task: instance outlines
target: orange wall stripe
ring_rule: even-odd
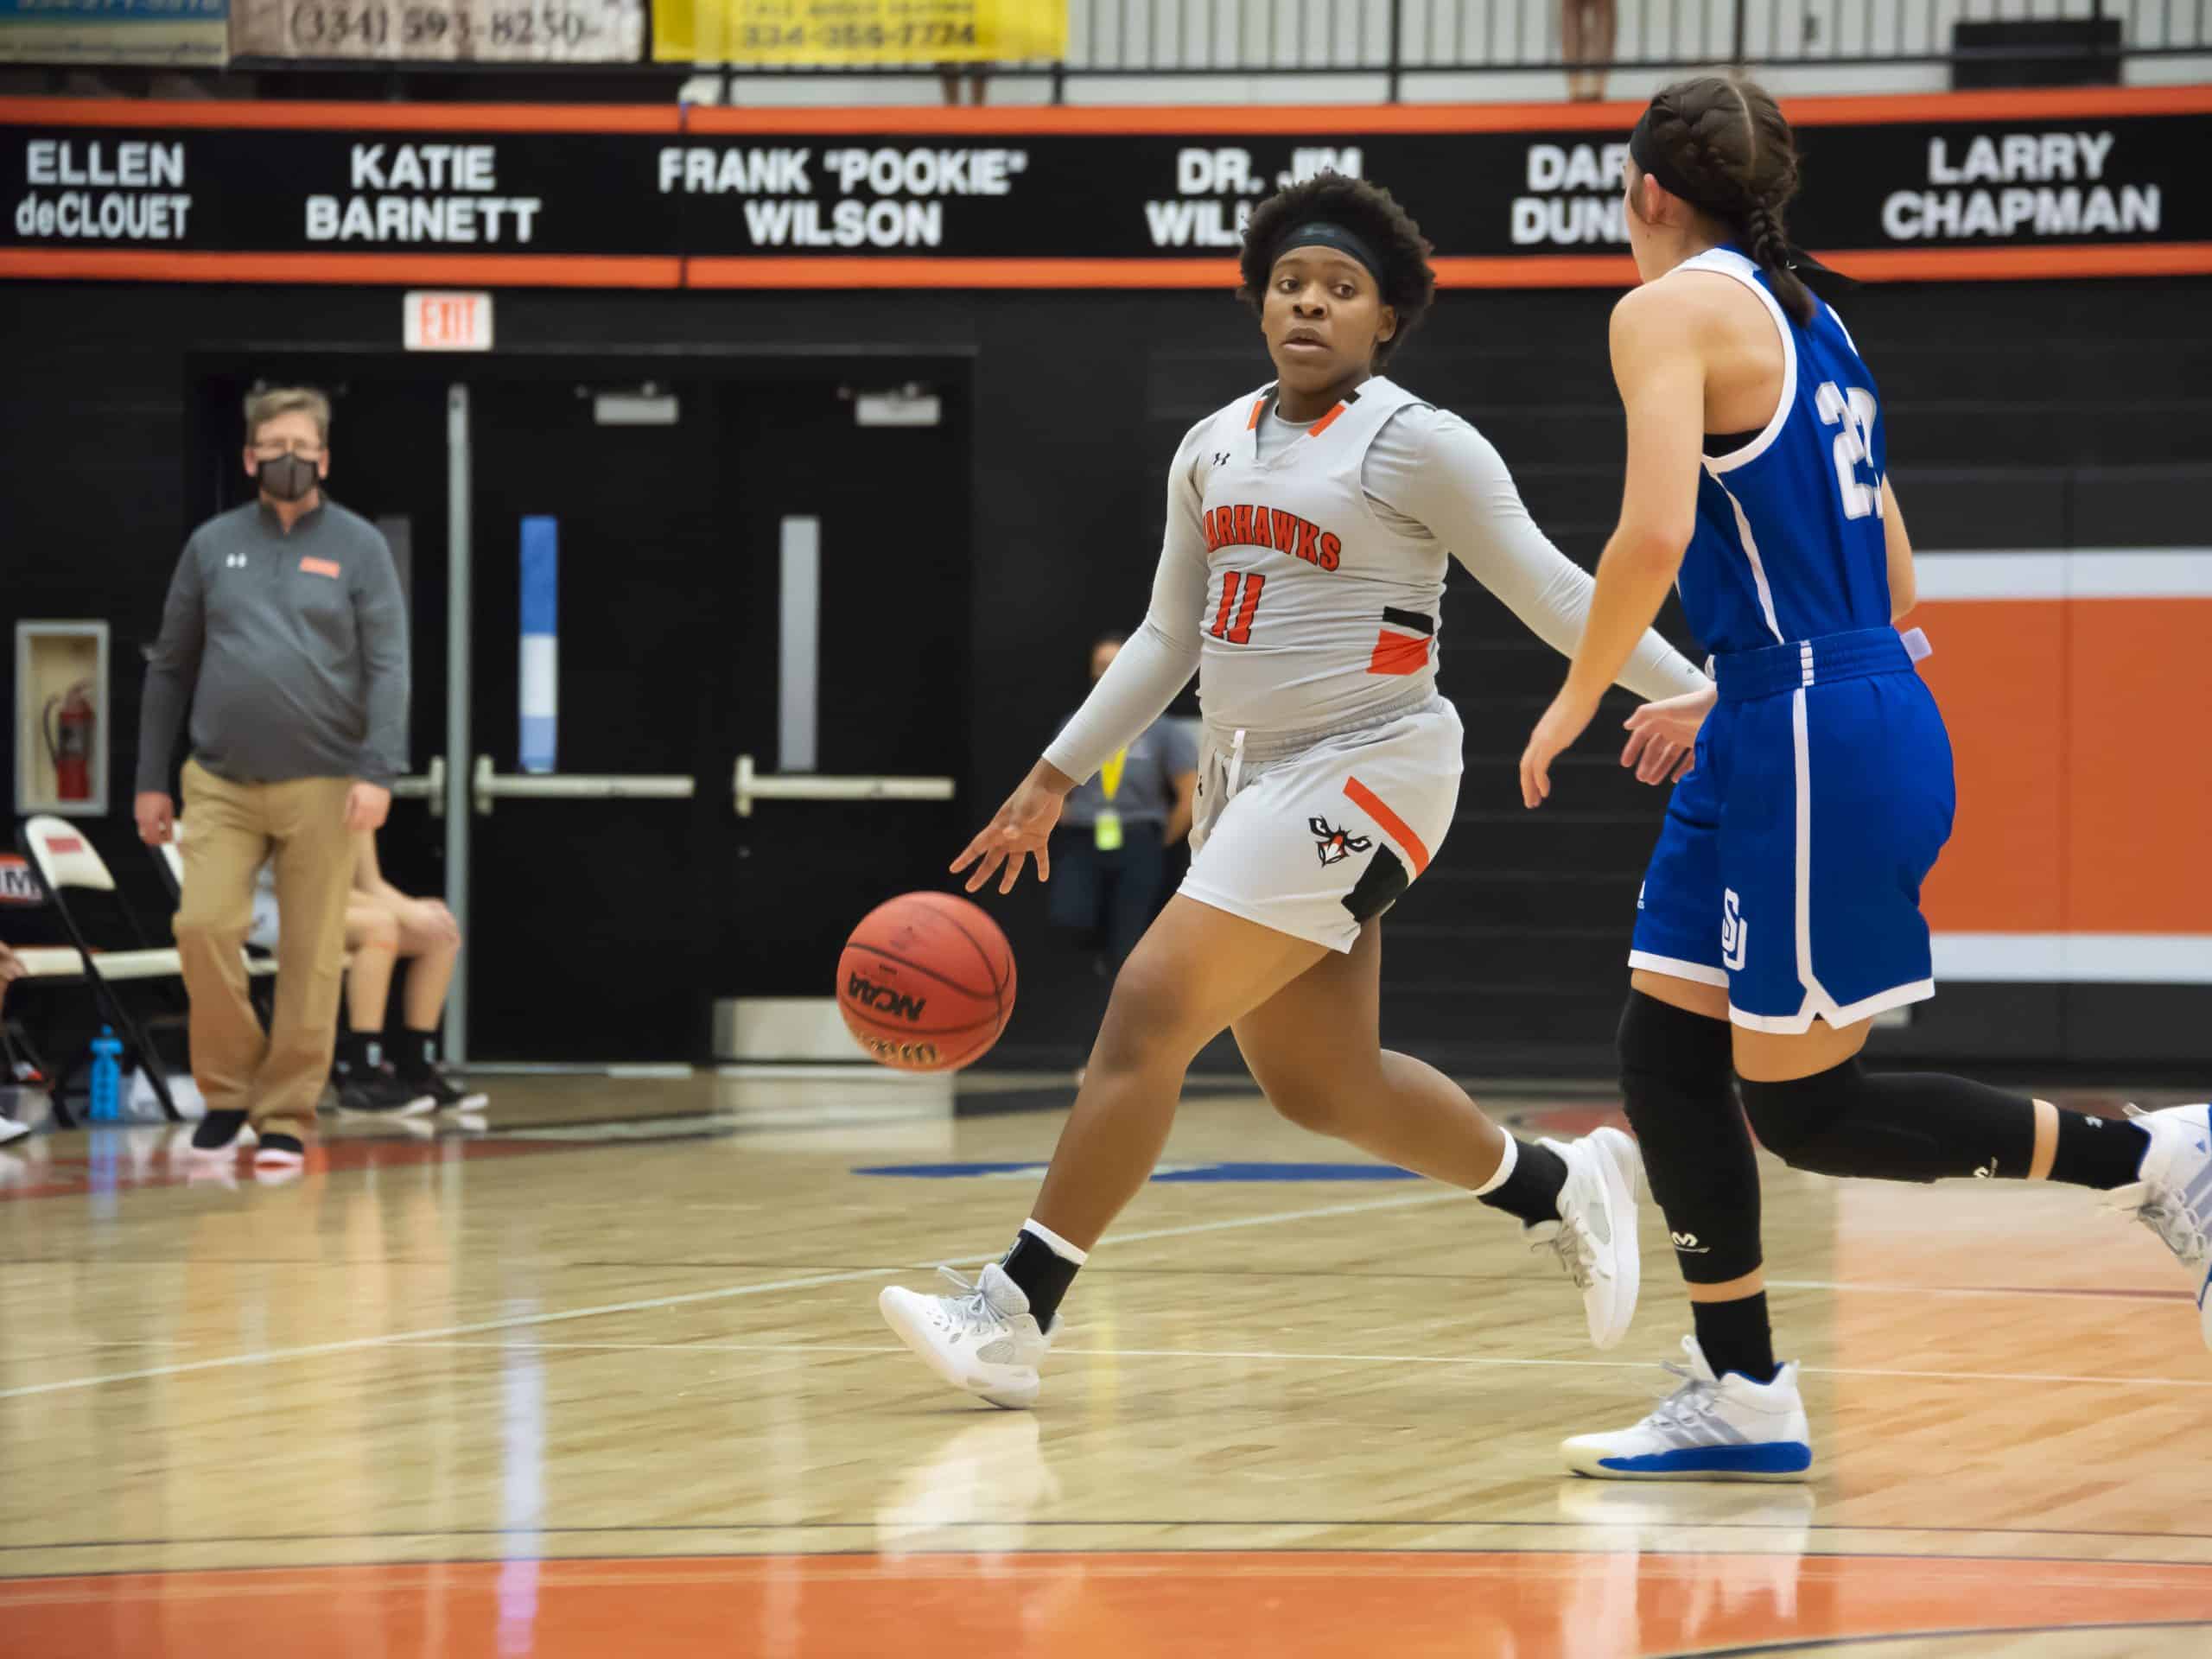
[[[1953,836],[1923,887],[1923,911],[1930,927],[1940,931],[2054,932],[2066,927],[2065,877],[2069,796],[2066,762],[2065,613],[2060,602],[2030,599],[1923,602],[1900,625],[1924,627],[1934,650],[1919,667],[1941,709],[1952,741],[1959,801]]]
[[[2077,932],[2212,933],[2212,754],[2202,717],[2212,707],[2212,598],[2076,599],[2068,601],[2069,836],[2066,880],[2069,929]]]
[[[697,257],[688,261],[688,285],[703,288],[783,288],[903,287],[1198,289],[1235,287],[1239,279],[1235,258],[1085,259],[835,257],[814,258],[772,257]],[[1866,280],[2034,280],[2088,276],[2212,274],[2212,243],[2166,245],[1856,251],[1827,256],[1848,275]],[[1611,254],[1439,257],[1432,261],[1440,287],[1461,289],[1632,286],[1637,278],[1629,255]]]
[[[2073,245],[2005,247],[1904,248],[1823,251],[1821,257],[1849,276],[1864,281],[1918,280],[2028,280],[2094,276],[2197,275],[2212,271],[2212,243],[2179,243],[2158,245]]]
[[[0,276],[117,280],[341,283],[446,280],[491,285],[789,289],[890,288],[1230,289],[1239,279],[1233,258],[1128,259],[720,257],[171,251],[49,247],[0,249]],[[1833,256],[1847,274],[1873,280],[2052,279],[2067,276],[2212,274],[2212,244],[2184,246],[1990,250],[1915,250]],[[1635,280],[1632,263],[1620,254],[1437,258],[1440,285],[1449,288],[1625,287]]]
[[[1417,132],[1628,130],[1643,107],[1637,103],[1357,105],[984,107],[979,108],[747,109],[667,105],[410,105],[0,98],[0,124],[153,127],[337,128],[500,131],[688,131],[694,134],[805,133],[1357,135]],[[1789,99],[1782,101],[1792,123],[1808,126],[1924,121],[2025,120],[2212,113],[2212,86]]]
[[[1424,842],[1414,834],[1408,824],[1356,777],[1348,777],[1343,789],[1346,797],[1368,814],[1382,831],[1395,840],[1412,861],[1416,877],[1426,870],[1431,856]]]
[[[513,132],[677,133],[683,128],[680,105],[424,105],[334,102],[214,102],[19,97],[0,99],[0,125],[156,128],[308,129]]]
[[[1235,258],[1035,259],[841,256],[813,258],[773,256],[731,257],[700,257],[687,260],[688,284],[696,288],[802,289],[890,287],[1085,289],[1233,288],[1239,280]]]
[[[1935,651],[1921,670],[1937,697],[1953,741],[1960,802],[1954,836],[1926,886],[1923,908],[1937,932],[2120,935],[2212,935],[2212,863],[2204,859],[2205,825],[2212,821],[2212,750],[2183,736],[2181,711],[2212,708],[2212,597],[2173,594],[2136,598],[1950,599],[1923,602],[1908,620],[1926,629]]]

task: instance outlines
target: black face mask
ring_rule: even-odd
[[[276,500],[289,503],[298,501],[315,488],[320,480],[316,462],[297,455],[289,454],[259,461],[256,474],[261,490]]]

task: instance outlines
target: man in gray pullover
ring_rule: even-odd
[[[250,1121],[257,1134],[256,1170],[279,1178],[301,1167],[317,1100],[332,1063],[355,833],[381,827],[404,758],[410,678],[406,617],[390,547],[373,525],[324,497],[330,404],[318,391],[284,389],[256,392],[246,400],[245,468],[258,483],[258,500],[207,521],[188,539],[168,594],[160,637],[151,654],[143,705],[135,811],[141,836],[151,845],[168,840],[175,823],[168,768],[188,701],[192,757],[183,768],[185,880],[175,925],[189,999],[193,1072],[208,1107],[193,1146],[207,1155],[229,1154]],[[250,1001],[242,954],[256,874],[273,853],[282,921],[274,1015],[265,1036]]]

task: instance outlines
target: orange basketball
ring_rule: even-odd
[[[1001,928],[981,907],[963,899],[942,893],[916,892],[893,898],[868,914],[851,934],[840,957],[837,1001],[849,1031],[873,1059],[894,1069],[928,1072],[957,1071],[986,1053],[1002,1033],[1015,1001],[1015,968],[1010,947]]]

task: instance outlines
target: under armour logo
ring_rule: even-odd
[[[1213,456],[1213,464],[1217,466],[1224,466],[1229,463],[1232,457],[1230,451],[1217,451]]]
[[[1675,1231],[1670,1233],[1670,1240],[1674,1247],[1681,1253],[1701,1254],[1709,1253],[1709,1248],[1702,1245],[1694,1233]]]
[[[1732,890],[1727,890],[1725,893],[1721,932],[1723,966],[1730,971],[1742,971],[1745,966],[1748,943],[1748,928],[1740,913],[1738,895]]]
[[[242,553],[232,553],[226,556],[224,563],[226,569],[245,569],[248,563],[248,556]]]

